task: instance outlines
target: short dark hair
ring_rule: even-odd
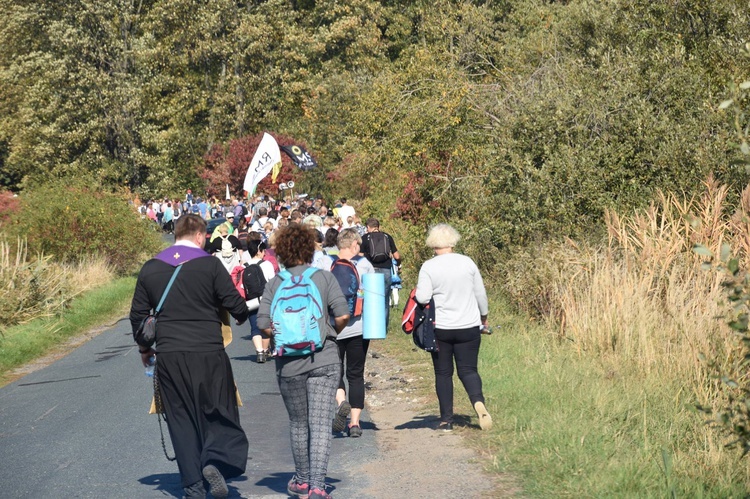
[[[323,244],[324,247],[337,247],[337,239],[340,232],[334,228],[329,228],[325,234],[325,238]]]
[[[261,240],[250,240],[247,245],[250,256],[254,258],[260,251],[264,251],[267,247],[265,242]]]
[[[205,234],[207,225],[206,221],[200,216],[196,214],[185,214],[178,219],[175,228],[175,239],[177,240],[187,238],[196,233],[201,232]]]
[[[378,228],[380,227],[379,220],[376,218],[372,217],[367,219],[366,226],[370,228]]]

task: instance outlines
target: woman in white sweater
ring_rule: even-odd
[[[454,359],[458,375],[478,416],[480,426],[484,431],[492,427],[492,420],[485,406],[481,380],[477,367],[478,354],[481,341],[480,327],[487,327],[488,301],[481,274],[472,259],[464,255],[454,253],[453,249],[460,239],[460,234],[448,224],[438,224],[431,229],[426,240],[426,245],[434,250],[435,256],[424,263],[420,269],[415,298],[420,303],[425,304],[434,298],[436,335],[439,351],[432,353],[435,376],[435,383],[440,409],[440,419],[439,430],[451,431],[453,420],[453,381]]]

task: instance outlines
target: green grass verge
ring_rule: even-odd
[[[6,384],[10,371],[51,351],[65,341],[94,327],[110,323],[127,313],[135,285],[135,276],[118,279],[105,286],[87,292],[72,301],[70,307],[59,317],[38,319],[7,329],[0,339],[0,384]]]
[[[607,367],[596,359],[578,355],[570,344],[560,344],[554,334],[522,317],[514,315],[500,299],[492,299],[491,323],[500,325],[492,336],[483,337],[479,365],[487,406],[494,420],[494,428],[488,432],[478,430],[476,416],[459,381],[455,377],[455,412],[459,421],[471,421],[467,427],[458,431],[487,458],[483,464],[491,472],[512,474],[519,478],[524,496],[537,497],[744,497],[748,490],[742,480],[745,463],[730,459],[733,465],[721,468],[701,466],[685,451],[699,438],[697,429],[702,426],[702,416],[689,409],[695,402],[676,383],[641,377]],[[424,409],[438,415],[431,363],[428,354],[412,350],[410,337],[401,333],[395,320],[391,320],[391,333],[379,348],[397,357],[416,378],[423,378],[416,385],[433,400]]]

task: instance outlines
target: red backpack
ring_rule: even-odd
[[[245,291],[243,283],[243,270],[246,268],[242,265],[238,265],[233,268],[230,274],[233,284],[244,300],[246,298]]]

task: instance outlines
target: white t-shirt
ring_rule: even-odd
[[[271,280],[274,277],[275,273],[273,266],[271,262],[263,260],[256,258],[250,258],[248,252],[244,252],[240,263],[255,264],[260,262],[260,267],[267,282]]]
[[[351,226],[348,222],[348,217],[354,217],[356,213],[354,208],[348,205],[344,205],[339,207],[337,212],[340,219],[342,223],[342,228],[347,228]]]
[[[273,220],[266,216],[260,218],[254,222],[251,228],[252,231],[257,232],[264,232],[264,226],[266,222],[271,221],[273,224]]]

